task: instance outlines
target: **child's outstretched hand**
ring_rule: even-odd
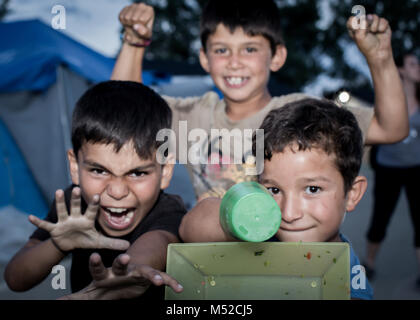
[[[124,7],[121,11],[119,15],[119,19],[125,30],[124,35],[124,40],[132,44],[143,45],[147,45],[152,37],[153,25],[155,16],[153,7],[147,5],[143,3],[134,3],[134,4]]]
[[[95,221],[98,211],[99,195],[94,196],[94,202],[89,204],[85,213],[81,214],[81,197],[80,188],[76,187],[72,191],[70,207],[70,215],[68,214],[64,197],[64,191],[58,190],[55,196],[58,222],[54,224],[40,219],[32,215],[29,216],[29,221],[36,226],[49,232],[53,243],[62,251],[70,251],[79,248],[104,249],[125,250],[130,246],[129,242],[124,240],[109,238],[99,233],[95,227]]]
[[[89,268],[93,281],[90,285],[80,291],[63,297],[59,300],[102,300],[127,299],[139,297],[153,284],[158,286],[163,285],[168,285],[176,292],[180,292],[183,290],[177,281],[165,273],[146,265],[134,266],[130,264],[130,256],[127,254],[121,254],[115,259],[111,268],[107,268],[103,265],[102,260],[99,254],[93,253],[90,257],[89,264]]]
[[[391,36],[392,34],[391,29],[387,20],[383,18],[381,18],[374,14],[368,14],[370,15],[360,17],[356,16],[350,17],[347,22],[347,26],[350,36],[355,42],[362,53],[366,58],[368,62],[380,62],[392,58]]]

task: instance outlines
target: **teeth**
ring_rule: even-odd
[[[133,217],[134,216],[134,212],[132,211],[130,212],[126,215],[124,219],[124,223],[128,223]]]
[[[239,77],[228,77],[227,80],[229,84],[234,85],[238,85],[242,83],[244,79],[245,78]]]
[[[111,215],[109,212],[105,211],[105,215],[106,215],[108,220],[115,222],[113,223],[123,224],[127,224],[133,219],[134,215],[134,211],[132,211],[128,212],[125,216],[119,218],[111,216]],[[123,219],[121,222],[121,218]]]
[[[113,213],[121,213],[127,211],[127,209],[125,208],[105,208],[108,210]]]

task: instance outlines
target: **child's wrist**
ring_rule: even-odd
[[[387,55],[382,56],[384,57],[377,57],[377,56],[369,58],[370,57],[366,57],[366,60],[369,66],[376,67],[384,67],[391,66],[395,64],[394,62],[393,55],[391,54]]]
[[[368,64],[372,77],[375,73],[375,75],[386,75],[390,73],[390,71],[393,75],[397,69],[397,68],[393,59],[389,59],[391,60],[381,61],[375,61],[369,62],[368,60]]]
[[[124,33],[122,33],[120,37],[123,42],[124,43],[129,45],[130,46],[138,48],[143,48],[147,47],[151,44],[152,40],[150,39],[142,39],[142,41],[132,41],[129,39],[128,39],[126,34]]]
[[[64,255],[66,255],[70,252],[68,251],[66,251],[60,248],[60,247],[55,241],[52,237],[51,240],[51,241],[54,247]]]

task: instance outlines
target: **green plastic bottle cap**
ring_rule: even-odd
[[[242,182],[233,186],[227,191],[222,200],[220,207],[220,221],[222,228],[236,238],[242,240],[252,242],[261,242],[269,239],[276,233],[280,226],[281,220],[281,212],[279,207],[267,189],[263,186],[255,182]]]

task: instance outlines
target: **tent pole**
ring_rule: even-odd
[[[68,114],[69,109],[67,105],[67,100],[65,87],[65,77],[63,67],[62,65],[59,65],[57,69],[58,87],[59,103],[60,121],[62,130],[63,142],[64,149],[65,153],[64,155],[67,163],[67,150],[72,148],[71,144],[71,140],[70,131],[71,133],[70,124],[70,120]],[[71,183],[71,178],[68,164],[66,167],[66,173],[69,184]]]

